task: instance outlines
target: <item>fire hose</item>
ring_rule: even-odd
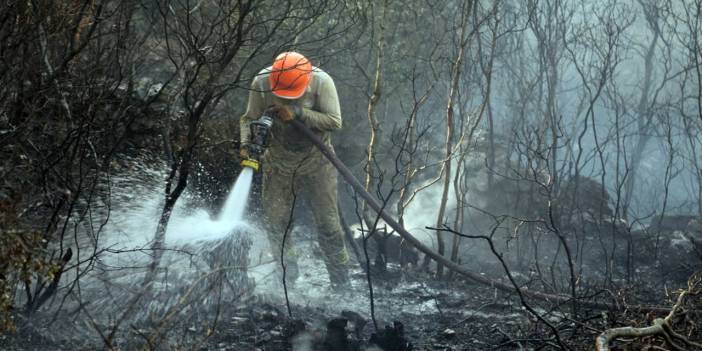
[[[423,253],[452,271],[474,282],[493,287],[499,290],[512,293],[517,292],[524,296],[552,303],[563,304],[570,304],[575,303],[580,306],[596,309],[615,310],[630,310],[634,311],[668,313],[671,309],[662,307],[638,305],[626,305],[583,300],[578,300],[571,296],[547,293],[520,288],[492,279],[471,271],[439,254],[420,241],[397,222],[389,213],[384,210],[384,206],[374,196],[370,194],[336,155],[317,135],[299,120],[289,122],[308,138],[334,166],[345,180],[354,190],[376,213],[406,241]],[[258,122],[254,122],[251,127],[252,137],[256,138],[256,134],[263,135],[258,141],[261,147],[265,147],[268,130],[263,127],[270,127],[270,117],[264,115]],[[255,168],[258,169],[257,159]],[[249,166],[244,164],[242,160],[242,166]]]
[[[439,254],[420,241],[397,222],[389,213],[385,211],[383,205],[374,196],[370,194],[345,165],[324,143],[320,138],[299,120],[294,120],[290,122],[309,139],[335,167],[339,173],[361,198],[391,227],[405,240],[421,252],[455,272],[474,282],[490,286],[502,291],[515,292],[516,288],[511,285],[488,278],[478,273],[470,271],[456,263]],[[577,305],[596,309],[619,310],[649,311],[667,313],[670,309],[656,306],[626,305],[578,300]],[[520,289],[523,295],[536,299],[559,304],[572,303],[574,299],[570,296],[545,293],[524,289]]]

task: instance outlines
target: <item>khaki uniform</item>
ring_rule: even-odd
[[[275,119],[269,138],[269,146],[263,157],[263,206],[269,241],[276,259],[280,258],[283,242],[283,237],[290,217],[293,201],[307,201],[317,227],[319,245],[324,255],[324,260],[332,283],[343,283],[347,278],[348,255],[344,243],[337,205],[337,173],[333,166],[313,144],[304,135],[291,125]],[[249,95],[247,111],[240,119],[241,140],[243,145],[249,141],[249,123],[259,118],[267,107],[275,105],[297,105],[301,107],[302,115],[300,120],[320,137],[329,148],[333,150],[330,138],[330,132],[341,128],[342,122],[336,89],[332,79],[326,72],[314,67],[312,79],[304,95],[296,100],[283,99],[272,94],[268,80],[270,67],[261,71],[253,81]],[[289,232],[285,242],[286,260],[289,276],[296,277],[296,259]]]

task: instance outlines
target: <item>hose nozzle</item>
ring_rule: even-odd
[[[256,160],[250,159],[242,159],[240,163],[241,166],[250,168],[257,172],[260,168],[260,162]]]
[[[241,160],[241,166],[251,168],[257,171],[260,169],[260,160],[267,146],[270,129],[273,124],[273,118],[265,114],[258,119],[250,123],[249,127],[250,129],[250,142],[245,146],[247,151],[247,157]]]

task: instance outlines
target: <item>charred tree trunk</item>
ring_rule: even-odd
[[[653,120],[650,97],[653,80],[652,74],[656,48],[660,35],[658,27],[658,10],[655,8],[656,4],[646,4],[641,0],[639,2],[644,10],[648,23],[653,35],[646,52],[644,59],[644,73],[643,84],[636,111],[638,115],[637,124],[637,133],[638,137],[634,148],[629,169],[624,186],[624,198],[622,202],[622,215],[624,219],[628,219],[629,210],[634,196],[636,184],[645,150],[651,138],[650,134]]]
[[[438,211],[437,220],[437,227],[442,227],[444,223],[449,194],[451,186],[452,159],[454,144],[454,104],[458,92],[465,52],[468,42],[468,20],[474,5],[472,1],[468,1],[464,3],[461,16],[461,29],[456,56],[453,63],[447,103],[446,118],[446,138],[443,165],[443,180],[442,184],[443,188]],[[445,243],[443,233],[438,230],[437,235],[438,254],[443,256],[445,253]],[[444,268],[442,262],[437,262],[437,269],[436,274],[440,279],[443,275]]]
[[[383,89],[383,65],[385,45],[385,15],[387,11],[388,0],[385,0],[381,9],[381,13],[378,20],[378,37],[375,43],[376,53],[375,73],[372,92],[368,101],[367,114],[370,130],[370,138],[367,150],[365,189],[369,192],[375,185],[375,177],[377,177],[374,167],[376,162],[376,151],[380,130],[380,125],[377,117],[376,110],[381,98]],[[367,214],[368,208],[364,201],[362,212],[366,220],[370,217]],[[369,228],[370,231],[375,228]]]

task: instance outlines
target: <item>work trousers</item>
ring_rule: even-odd
[[[311,211],[316,226],[319,246],[324,256],[323,258],[332,284],[342,284],[348,281],[348,264],[349,258],[344,242],[337,204],[337,172],[331,164],[324,164],[319,169],[307,174],[287,174],[271,169],[265,169],[263,176],[263,206],[267,233],[273,255],[280,264],[281,254],[284,247],[287,276],[293,281],[297,278],[297,259],[291,235],[292,224],[291,211],[295,205],[295,213],[299,214],[299,205],[303,200]]]

